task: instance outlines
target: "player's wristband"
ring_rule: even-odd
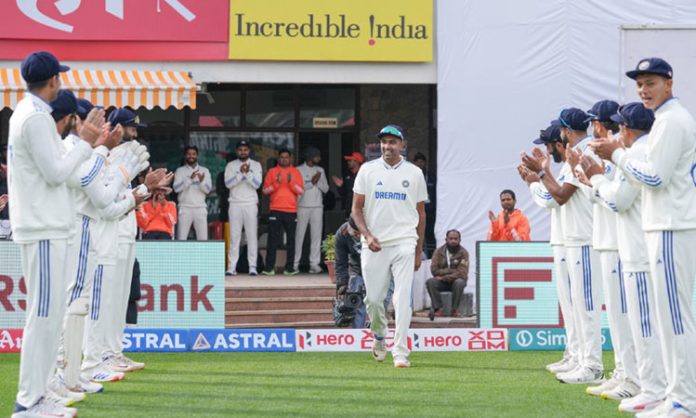
[[[542,179],[544,178],[545,174],[545,173],[542,169],[542,171],[538,173],[539,178]]]

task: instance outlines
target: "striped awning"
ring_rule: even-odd
[[[173,106],[179,110],[185,106],[196,107],[196,85],[185,72],[165,71],[103,70],[71,70],[61,74],[63,88],[72,90],[78,97],[85,98],[96,105],[106,107],[122,107],[129,106],[135,109],[142,107],[151,109],[157,106],[163,109]],[[26,86],[21,78],[20,70],[16,68],[0,68],[0,109],[7,107],[14,109],[19,100],[23,98]]]

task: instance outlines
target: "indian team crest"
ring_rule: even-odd
[[[408,180],[404,180],[402,183],[402,185],[404,188],[408,188],[410,184]]]
[[[638,66],[638,69],[642,71],[647,70],[650,66],[650,62],[649,60],[645,60],[641,62],[640,62]]]

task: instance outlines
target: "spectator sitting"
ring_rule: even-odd
[[[511,190],[505,189],[500,194],[500,200],[503,211],[497,216],[490,210],[488,214],[491,224],[487,239],[490,241],[530,241],[530,228],[528,219],[520,210],[515,208],[516,200],[515,193]]]
[[[342,299],[347,291],[363,293],[364,300],[365,290],[364,280],[362,274],[360,254],[362,245],[360,241],[360,233],[351,216],[336,232],[334,245],[335,259],[337,299]],[[364,302],[361,302],[359,307],[355,312],[352,324],[353,328],[361,329],[366,327],[367,317],[366,308]],[[385,312],[391,300],[393,292],[394,284],[392,279],[384,301]]]
[[[431,299],[430,320],[442,316],[442,303],[440,291],[452,291],[452,316],[461,317],[461,313],[457,311],[465,286],[466,288],[469,264],[469,255],[467,250],[460,245],[461,236],[458,230],[449,230],[446,235],[446,244],[436,249],[431,260],[431,272],[433,277],[427,280],[426,285]]]
[[[138,226],[143,230],[142,238],[146,240],[164,240],[173,238],[174,226],[177,221],[177,213],[175,203],[167,200],[166,195],[172,192],[170,188],[166,187],[155,191],[150,201],[144,203],[136,213],[137,222]]]

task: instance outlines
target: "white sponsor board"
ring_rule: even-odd
[[[447,329],[409,329],[408,348],[413,351],[508,351],[508,334],[507,329],[482,329],[451,328]],[[371,332],[366,329],[340,329],[314,329],[296,330],[296,351],[331,352],[345,352],[368,351],[372,349],[374,339]],[[394,330],[390,330],[389,334],[386,338],[388,350],[392,347]]]

